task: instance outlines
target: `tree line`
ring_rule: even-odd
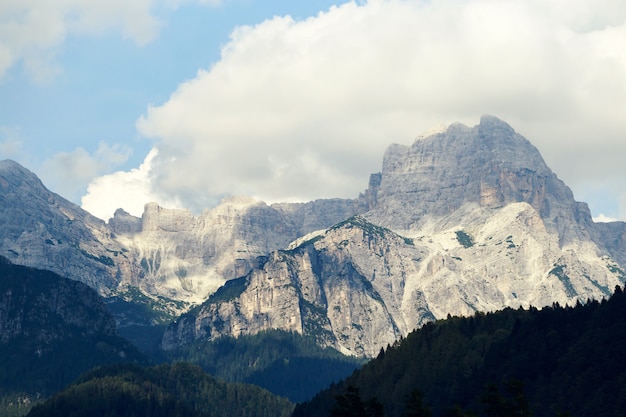
[[[626,369],[620,365],[626,355],[626,295],[619,285],[610,299],[569,306],[554,305],[541,309],[506,309],[492,313],[477,313],[471,317],[453,317],[430,323],[393,345],[381,350],[378,356],[349,377],[321,392],[313,400],[298,404],[293,417],[352,415],[345,411],[346,399],[380,404],[361,415],[394,417],[427,415],[438,416],[588,416],[605,417],[622,416],[626,405]],[[430,414],[409,412],[416,408],[415,393],[419,393],[420,403]]]

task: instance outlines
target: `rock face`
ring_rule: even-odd
[[[491,311],[505,307],[545,306],[557,302],[564,305],[607,297],[616,285],[621,285],[626,277],[622,268],[608,255],[593,255],[598,249],[591,241],[560,248],[557,236],[549,232],[536,212],[528,203],[520,202],[495,210],[476,208],[469,214],[475,223],[465,229],[451,217],[426,227],[437,232],[409,238],[367,222],[363,217],[354,217],[291,250],[274,252],[247,276],[221,289],[194,313],[185,315],[170,326],[163,337],[163,348],[168,349],[200,339],[211,339],[226,335],[253,334],[266,329],[277,328],[314,335],[322,345],[332,346],[348,354],[372,357],[383,347],[428,321],[452,315],[470,315],[477,311]]]
[[[484,208],[498,209],[512,203],[526,202],[540,215],[548,229],[558,233],[563,242],[589,237],[587,233],[579,234],[578,220],[582,216],[584,222],[591,223],[589,212],[585,205],[579,206],[574,200],[571,190],[562,183],[547,166],[536,148],[504,122],[492,116],[483,116],[479,125],[471,128],[455,123],[444,132],[419,139],[410,147],[395,145],[390,146],[384,156],[381,184],[370,189],[377,203],[367,218],[395,229],[408,230],[417,229],[431,218],[439,218],[450,215],[465,205],[472,203]]]
[[[164,346],[168,348],[200,338],[215,338],[225,335],[237,336],[274,328],[315,335],[321,344],[335,346],[346,353],[373,354],[372,349],[382,343],[391,343],[410,330],[433,318],[419,292],[411,293],[410,311],[402,312],[403,297],[404,277],[408,273],[406,260],[423,256],[423,248],[409,243],[410,241],[390,231],[371,224],[358,217],[354,217],[327,230],[324,234],[304,242],[294,249],[275,251],[247,276],[230,282],[213,295],[202,307],[197,315],[185,315],[165,333]]]
[[[360,198],[362,206],[370,207],[369,211],[295,243],[291,250],[274,252],[246,277],[219,291],[192,314],[185,315],[170,326],[163,339],[163,348],[170,349],[194,340],[252,333],[271,328],[280,328],[315,335],[321,343],[354,355],[373,356],[384,346],[428,321],[452,315],[465,315],[508,307],[546,306],[553,303],[568,304],[606,297],[626,280],[626,275],[620,263],[623,258],[624,227],[594,225],[586,205],[574,201],[572,193],[547,167],[536,148],[500,120],[487,116],[474,128],[454,124],[445,132],[417,140],[411,147],[392,145],[385,155],[382,173],[372,175],[369,188]],[[610,237],[611,244],[604,243],[604,237]]]
[[[103,222],[68,201],[46,189],[39,179],[31,172],[12,161],[0,161],[0,254],[15,264],[35,267],[52,271],[62,276],[86,283],[103,295],[108,295],[115,290],[121,281],[137,274],[137,269],[125,258],[124,249],[115,239],[109,227]]]
[[[249,198],[236,197],[226,199],[219,206],[196,217],[186,210],[165,209],[154,203],[147,204],[142,218],[138,219],[119,211],[109,223],[113,228],[118,240],[129,250],[128,257],[141,267],[140,279],[133,284],[152,294],[159,294],[175,299],[200,303],[228,280],[245,275],[257,264],[257,258],[287,246],[293,240],[309,232],[330,226],[354,214],[358,206],[355,202],[347,200],[327,200],[301,204],[282,204],[271,206]]]

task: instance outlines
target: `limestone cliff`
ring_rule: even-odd
[[[615,261],[606,255],[595,257],[592,242],[560,248],[557,236],[549,232],[532,206],[521,201],[495,211],[478,207],[470,214],[474,223],[463,228],[450,217],[431,227],[439,229],[436,233],[408,238],[357,217],[349,219],[290,250],[273,252],[259,267],[246,276],[221,289],[194,313],[185,315],[171,325],[164,336],[163,347],[169,349],[199,339],[213,339],[224,335],[237,336],[277,328],[314,335],[322,345],[332,346],[348,354],[372,357],[383,347],[428,321],[452,315],[468,315],[478,311],[491,311],[505,307],[545,306],[554,303],[568,304],[607,297],[615,286],[624,282],[624,272]]]
[[[536,148],[504,122],[492,116],[482,116],[479,126],[469,127],[459,124],[452,124],[446,131],[417,139],[412,146],[391,145],[385,153],[380,184],[370,191],[375,197],[377,204],[368,215],[372,220],[394,229],[408,230],[417,229],[429,219],[450,215],[469,203],[474,203],[481,207],[495,209],[517,202],[526,202],[541,216],[547,228],[558,233],[563,244],[573,240],[589,238],[589,234],[579,228],[579,223],[591,223],[591,217],[586,206],[575,202],[571,191],[547,166]]]
[[[146,204],[142,219],[135,218],[120,210],[109,222],[119,241],[130,251],[126,255],[142,269],[141,279],[132,283],[150,293],[164,295],[175,299],[200,303],[228,280],[245,275],[257,264],[257,258],[287,246],[293,240],[311,231],[326,228],[354,214],[357,206],[356,202],[348,200],[324,200],[300,204],[278,204],[270,206],[260,201],[244,197],[232,197],[224,200],[220,205],[197,216],[188,211],[163,208],[154,203]]]

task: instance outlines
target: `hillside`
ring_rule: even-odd
[[[182,363],[145,368],[134,366],[120,366],[97,369],[83,376],[77,382],[42,404],[37,406],[29,413],[28,417],[105,416],[128,417],[140,416],[160,417],[288,417],[294,406],[286,400],[275,396],[266,391],[251,385],[222,383],[204,372],[198,367]]]
[[[52,272],[14,265],[0,257],[0,398],[19,395],[23,398],[45,398],[71,382],[81,374],[95,366],[124,362],[147,363],[144,357],[132,344],[117,335],[113,318],[96,292],[84,284],[61,277]]]
[[[170,362],[185,361],[199,365],[208,373],[225,381],[251,383],[266,389],[277,395],[287,398],[295,403],[307,400],[329,385],[346,377],[363,364],[363,360],[343,355],[331,348],[322,349],[315,343],[315,339],[295,333],[278,330],[270,330],[251,335],[247,335],[236,338],[230,337],[223,337],[213,341],[200,340],[172,351],[166,351],[161,359]]]
[[[415,393],[423,394],[422,405],[432,409],[433,415],[460,415],[460,410],[478,416],[488,415],[580,416],[613,417],[622,416],[626,401],[626,392],[623,388],[626,380],[626,369],[621,365],[626,354],[626,295],[619,286],[610,300],[594,301],[573,307],[550,306],[543,309],[507,309],[489,314],[477,313],[469,318],[452,317],[428,324],[380,353],[377,357],[344,381],[322,392],[311,401],[297,406],[293,417],[327,416],[340,399],[352,398],[357,403],[375,399],[382,403],[386,417],[401,416],[409,404],[415,405]],[[493,407],[515,409],[515,414],[497,414]],[[444,414],[454,409],[457,414]]]

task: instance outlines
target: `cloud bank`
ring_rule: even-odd
[[[613,190],[606,207],[626,201],[626,182],[623,156],[626,152],[626,41],[626,4],[622,1],[552,1],[440,0],[430,1],[374,0],[364,3],[348,2],[300,22],[288,17],[276,17],[252,27],[237,27],[222,51],[220,60],[179,86],[164,104],[149,107],[137,123],[138,132],[156,142],[159,154],[153,155],[144,182],[154,197],[162,196],[197,212],[216,203],[223,195],[242,194],[270,201],[308,200],[325,197],[355,197],[366,188],[369,174],[380,170],[384,149],[392,143],[410,144],[415,137],[434,126],[459,121],[473,126],[485,112],[504,119],[538,147],[553,170],[572,188],[580,201],[610,177]],[[103,206],[112,199],[111,189],[119,196],[136,172],[132,171],[91,183],[86,200],[94,207]],[[623,205],[621,213],[605,212],[604,216],[626,218]]]

